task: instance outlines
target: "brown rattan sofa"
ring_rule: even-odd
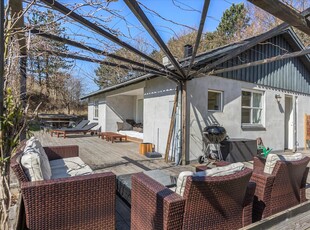
[[[114,173],[102,173],[77,176],[65,178],[36,181],[29,181],[20,163],[23,148],[24,144],[19,147],[17,153],[11,158],[11,166],[19,181],[25,209],[26,222],[27,228],[32,230],[39,229],[56,229],[60,230],[65,229],[103,229],[115,229],[115,203],[116,179]],[[78,146],[59,146],[55,147],[43,147],[50,161],[51,160],[70,157],[77,157],[79,154]]]
[[[252,204],[255,187],[255,183],[249,183],[252,172],[250,169],[246,169],[231,175],[212,177],[188,177],[183,197],[160,184],[143,173],[139,173],[132,176],[131,207],[131,229],[201,229],[237,229],[252,223]]]
[[[253,222],[257,221],[306,201],[305,193],[306,181],[309,169],[307,165],[310,159],[307,157],[297,161],[277,161],[271,174],[264,173],[264,170],[266,159],[259,157],[254,157],[254,168],[251,180],[257,184],[256,188],[253,206]]]

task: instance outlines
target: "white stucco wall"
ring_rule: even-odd
[[[209,76],[190,80],[187,84],[188,112],[189,114],[187,126],[189,129],[189,146],[190,160],[195,160],[198,156],[202,154],[203,145],[202,138],[202,128],[213,123],[218,123],[225,127],[228,135],[232,138],[241,138],[254,139],[261,137],[265,145],[280,151],[284,149],[285,139],[285,95],[290,95],[297,99],[296,109],[296,126],[297,130],[296,139],[297,148],[304,148],[304,114],[310,114],[310,96],[260,86],[250,83],[217,77]],[[143,123],[144,135],[144,142],[150,142],[155,144],[155,150],[161,153],[165,152],[170,123],[169,101],[173,101],[175,93],[176,83],[161,77],[159,77],[148,81],[113,91],[90,99],[88,110],[88,119],[93,122],[93,108],[92,104],[94,100],[99,100],[99,117],[98,121],[104,131],[116,131],[116,122],[128,119],[136,119],[137,99],[142,96],[119,95],[127,91],[139,88],[144,88],[144,119]],[[241,128],[241,90],[254,90],[252,89],[264,92],[264,130],[246,130]],[[208,94],[208,89],[213,90],[218,90],[223,92],[223,112],[208,112],[207,108]],[[275,94],[280,94],[281,98],[279,105],[275,99]]]
[[[148,81],[145,88],[144,93],[144,120],[143,124],[144,136],[144,142],[150,142],[155,144],[155,150],[161,153],[165,153],[166,146],[170,123],[169,105],[169,101],[174,100],[175,90],[176,85],[175,83],[161,77],[159,77]]]
[[[240,138],[255,139],[261,137],[265,145],[279,151],[284,150],[285,140],[285,95],[292,95],[294,98],[298,96],[298,101],[296,109],[297,115],[296,123],[297,131],[297,141],[299,149],[304,147],[303,134],[304,130],[303,125],[303,115],[310,112],[309,106],[307,106],[310,102],[310,97],[303,95],[297,95],[294,93],[268,88],[245,82],[209,76],[203,78],[199,78],[188,82],[188,98],[190,117],[189,116],[188,126],[190,130],[189,143],[190,160],[193,160],[202,154],[203,145],[201,132],[204,127],[213,123],[218,123],[225,128],[230,138]],[[242,129],[241,124],[241,90],[258,90],[264,92],[264,130],[250,130]],[[222,112],[207,112],[208,89],[218,90],[223,91],[224,108]],[[279,104],[275,98],[275,94],[280,94],[282,97]]]
[[[116,122],[121,122],[127,119],[135,119],[136,115],[136,106],[138,97],[143,99],[143,95],[126,95],[126,93],[135,90],[139,89],[143,89],[145,85],[145,82],[141,82],[136,84],[125,87],[108,92],[97,95],[89,98],[88,101],[88,119],[92,122],[98,122],[101,127],[101,131],[117,131],[117,127]],[[93,114],[94,116],[94,104],[95,100],[99,102],[98,113],[98,119],[94,119]]]
[[[117,131],[117,126],[116,122],[122,122],[126,120],[127,119],[134,119],[135,107],[135,96],[123,95],[118,95],[120,96],[115,96],[107,97],[106,100],[107,107],[106,110],[106,130],[113,131]]]
[[[90,122],[94,122],[98,123],[98,126],[95,128],[101,128],[101,130],[104,130],[106,125],[106,121],[105,117],[106,112],[105,97],[104,95],[99,95],[91,98],[89,98],[88,105],[88,119]],[[94,102],[97,101],[98,103],[98,118],[94,118]]]

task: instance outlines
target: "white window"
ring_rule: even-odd
[[[223,98],[222,100],[223,92],[219,91],[209,90],[208,93],[208,111],[222,111],[222,104]]]
[[[242,124],[249,125],[262,125],[263,121],[263,92],[253,91],[242,91],[242,105],[241,120]]]
[[[94,104],[94,119],[98,119],[99,115],[98,105],[99,105],[98,101],[95,101]]]

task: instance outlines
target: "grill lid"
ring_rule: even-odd
[[[203,131],[203,134],[206,139],[212,143],[219,143],[225,139],[227,135],[226,136],[226,131],[224,127],[223,127],[218,124],[212,124],[212,125],[205,127]]]

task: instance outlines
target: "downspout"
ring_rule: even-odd
[[[176,121],[175,133],[175,137],[177,141],[176,144],[176,152],[175,161],[176,165],[179,165],[182,159],[181,157],[182,155],[182,116],[182,84],[183,83],[179,82],[178,93],[178,101]]]
[[[293,99],[293,152],[295,153],[297,150],[297,144],[298,146],[297,139],[297,110],[298,96],[294,96]]]

